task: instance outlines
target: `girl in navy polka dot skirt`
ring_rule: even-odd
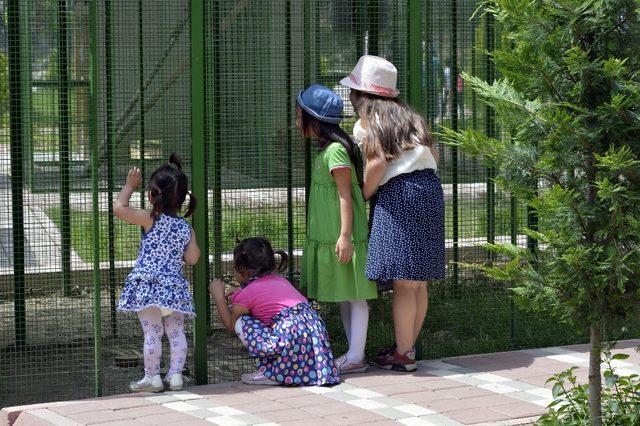
[[[350,99],[360,119],[354,126],[354,137],[361,147],[366,157],[365,176],[363,190],[365,198],[371,200],[371,231],[367,257],[366,274],[368,279],[376,281],[380,290],[393,290],[393,309],[395,344],[379,353],[377,364],[383,368],[410,372],[416,369],[414,346],[426,315],[428,304],[427,281],[445,279],[444,200],[441,184],[436,174],[438,155],[424,119],[403,102],[397,99],[399,92],[396,88],[397,72],[393,64],[380,57],[366,55],[361,58],[350,76],[340,82],[351,89]]]

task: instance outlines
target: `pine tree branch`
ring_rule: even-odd
[[[599,36],[592,44],[597,45],[600,41],[603,38],[607,36],[617,29],[623,24],[627,22],[627,18],[625,17],[624,19],[617,24],[612,28]]]

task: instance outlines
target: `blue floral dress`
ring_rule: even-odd
[[[119,301],[118,310],[136,312],[149,307],[158,307],[185,314],[189,316],[195,316],[192,295],[189,288],[189,283],[186,279],[183,272],[184,264],[183,256],[191,237],[191,228],[188,222],[183,218],[161,214],[147,233],[143,233],[138,257],[132,271],[125,280],[124,288]]]

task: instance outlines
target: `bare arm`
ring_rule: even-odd
[[[196,241],[196,236],[192,227],[191,230],[191,238],[188,244],[184,254],[184,259],[186,264],[191,265],[195,265],[199,258],[201,253]]]
[[[353,210],[351,188],[351,170],[347,168],[340,168],[332,171],[338,191],[340,210],[341,226],[340,235],[336,245],[335,252],[341,263],[346,263],[350,261],[353,253],[353,245],[351,239],[352,235],[353,215]]]
[[[232,305],[230,309],[225,298],[224,285],[224,281],[217,279],[213,279],[209,286],[209,290],[213,296],[215,304],[218,310],[219,316],[226,329],[230,331],[234,331],[234,327],[237,320],[240,316],[250,313],[248,309],[243,306],[237,305]]]
[[[153,220],[149,211],[141,209],[136,209],[129,206],[129,201],[133,192],[142,183],[142,176],[140,170],[134,167],[129,172],[124,186],[114,202],[113,209],[114,215],[127,223],[142,226],[147,233],[152,226]]]
[[[376,193],[387,166],[387,161],[383,156],[379,156],[367,160],[365,168],[363,191],[364,199],[368,200]]]

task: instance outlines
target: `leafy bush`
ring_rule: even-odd
[[[622,426],[640,425],[640,376],[636,374],[626,375],[617,375],[612,361],[628,359],[629,355],[620,353],[612,355],[611,348],[604,348],[602,353],[606,367],[604,372],[605,384],[602,393],[602,424]],[[553,383],[553,395],[555,399],[549,406],[550,411],[539,419],[539,424],[543,426],[552,425],[587,425],[591,424],[589,412],[589,401],[588,384],[578,384],[574,372],[578,367],[573,367],[550,378],[546,383]],[[640,346],[635,350],[640,351]]]

